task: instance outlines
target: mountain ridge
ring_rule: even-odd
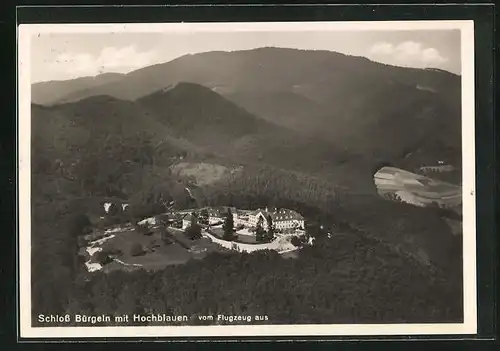
[[[75,91],[82,91],[93,88],[115,81],[124,76],[122,73],[107,72],[109,73],[104,73],[94,76],[86,76],[73,79],[63,80],[53,80],[34,83],[31,86],[32,102],[45,105],[51,105],[64,98],[64,96]]]
[[[398,70],[405,70],[408,72],[420,72],[445,73],[454,77],[460,77],[450,72],[438,69],[423,69],[393,66],[370,60],[366,57],[349,55],[332,51],[322,50],[305,50],[289,48],[263,47],[254,49],[230,51],[211,51],[194,54],[188,54],[181,56],[169,61],[148,66],[135,70],[125,74],[118,74],[121,78],[126,79],[147,73],[148,71],[155,70],[159,68],[165,68],[170,65],[173,66],[181,64],[185,61],[195,60],[200,57],[206,59],[210,59],[214,56],[251,56],[257,56],[256,59],[259,59],[259,56],[282,54],[311,54],[316,56],[316,62],[321,54],[322,60],[325,59],[329,60],[336,59],[344,60],[344,63],[352,60],[366,64],[375,66],[392,68]],[[84,88],[80,93],[73,92],[69,92],[68,96],[66,100],[73,100],[81,98],[80,94],[86,94],[91,92]],[[148,89],[150,93],[161,88],[161,86],[157,86],[153,89]],[[146,95],[148,93],[140,92],[135,98]],[[38,103],[37,94],[34,90],[34,101]],[[52,99],[51,103],[55,103],[62,99]],[[44,83],[34,83],[32,88],[38,85]],[[86,77],[77,79],[85,79]],[[66,82],[72,81],[68,79]],[[202,82],[195,82],[202,84]],[[89,89],[95,87],[88,87]]]

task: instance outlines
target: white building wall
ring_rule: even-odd
[[[304,220],[292,219],[294,220],[276,221],[273,223],[276,229],[281,229],[279,230],[287,229],[291,229],[295,226],[303,227],[304,225]],[[262,212],[257,213],[259,214],[249,216],[248,225],[255,227],[257,225],[259,216],[262,215],[265,219],[263,222],[263,227],[266,231],[267,229],[267,221],[266,217],[262,214]]]
[[[222,246],[222,247],[240,252],[248,252],[248,253],[261,250],[274,250],[280,252],[280,253],[292,251],[298,249],[285,237],[281,237],[277,238],[270,243],[258,244],[252,244],[238,243],[230,241],[223,240],[216,237],[206,232],[203,232],[203,236],[211,239],[215,243]]]
[[[292,229],[296,227],[299,228],[304,226],[304,221],[302,220],[288,220],[284,221],[279,221],[275,223],[275,226],[276,228],[281,230]]]
[[[256,214],[253,214],[249,216],[249,222],[251,226],[256,226],[258,222],[259,217],[261,216],[264,218],[263,225],[265,227],[267,227],[267,220],[265,215],[260,211]]]
[[[104,207],[105,212],[108,213],[109,211],[110,206],[111,208],[112,203],[104,203],[103,207]]]
[[[143,225],[154,226],[158,224],[157,221],[156,217],[151,217],[142,220],[138,222],[139,225]]]
[[[218,223],[222,221],[222,219],[218,217],[209,217],[209,224],[213,224]]]
[[[219,217],[215,217],[211,216],[210,218],[209,216],[209,223],[212,224],[221,222],[225,221],[226,217],[227,216]],[[233,213],[233,221],[235,225],[240,222],[240,220],[237,214],[235,213]],[[246,224],[246,221],[245,222]]]

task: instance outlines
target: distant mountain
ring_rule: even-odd
[[[252,114],[273,124],[291,129],[308,137],[326,141],[336,149],[363,156],[368,160],[399,162],[409,153],[425,146],[426,152],[424,160],[435,162],[440,153],[453,151],[457,156],[461,152],[461,118],[460,77],[445,71],[396,67],[373,62],[365,58],[350,56],[328,51],[313,51],[277,48],[262,48],[250,50],[229,52],[212,52],[183,56],[172,61],[136,70],[111,82],[70,92],[58,102],[77,101],[86,97],[98,95],[107,95],[126,100],[135,100],[182,81],[201,84],[240,106]],[[441,150],[442,145],[446,146],[446,151]]]
[[[117,81],[124,75],[117,73],[105,73],[94,77],[83,77],[71,80],[50,81],[35,83],[31,86],[32,103],[46,105],[52,104],[62,99],[69,94],[82,91]]]
[[[293,91],[318,102],[325,103],[327,98],[344,96],[364,86],[371,88],[370,83],[392,82],[415,86],[420,85],[434,88],[437,92],[452,88],[460,81],[459,77],[448,72],[437,70],[428,70],[397,67],[374,62],[362,57],[351,56],[329,51],[317,51],[279,48],[260,48],[256,49],[228,52],[217,51],[183,56],[166,63],[151,66],[137,70],[125,75],[119,80],[96,88],[68,94],[63,100],[72,101],[88,96],[104,94],[131,100],[151,93],[171,84],[182,81],[193,82],[215,89],[224,96],[232,93],[255,92],[277,93],[287,91]]]

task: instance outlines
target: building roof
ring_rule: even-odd
[[[304,219],[302,215],[295,211],[288,209],[274,209],[270,210],[266,209],[259,209],[252,211],[239,210],[233,207],[219,207],[215,208],[210,208],[208,211],[210,217],[225,217],[229,208],[233,214],[241,214],[242,216],[253,215],[255,216],[261,213],[267,218],[268,215],[270,215],[273,221],[301,220]]]
[[[166,213],[158,215],[156,217],[161,220],[175,220],[179,218],[179,216],[173,213]]]
[[[260,213],[262,213],[266,218],[270,215],[273,221],[276,222],[280,221],[297,220],[302,220],[304,219],[302,215],[301,216],[298,212],[288,209],[273,209],[270,211],[262,210],[258,209],[260,210],[255,211],[251,214],[256,215]]]
[[[186,213],[176,213],[175,215],[175,219],[177,220],[181,220],[189,214]]]
[[[212,208],[208,210],[209,216],[215,217],[219,217],[226,216],[228,212],[229,208],[233,214],[238,213],[238,210],[234,207],[218,207],[216,208]]]
[[[304,219],[302,215],[301,215],[295,211],[287,209],[280,209],[280,210],[272,212],[271,215],[274,221],[298,220],[302,220]]]
[[[220,215],[220,211],[213,209],[209,209],[208,212],[209,216],[214,217],[214,216],[218,216]]]
[[[187,214],[187,215],[183,217],[183,221],[190,221],[195,217],[191,214]]]

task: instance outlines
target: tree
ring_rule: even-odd
[[[257,242],[261,242],[265,240],[266,233],[263,227],[263,218],[264,217],[260,216],[257,223],[256,228],[256,240]]]
[[[85,239],[85,237],[83,236],[79,236],[77,239],[77,243],[78,247],[80,247],[87,246],[87,245],[89,241],[90,240]]]
[[[198,225],[198,220],[194,212],[191,216],[191,220],[190,224],[188,228],[186,228],[185,234],[190,240],[194,240],[199,239],[202,237],[201,232],[201,228],[199,224]]]
[[[272,241],[274,238],[275,230],[273,222],[271,215],[268,215],[267,218],[267,223],[268,227],[266,239],[268,241]]]
[[[61,256],[65,262],[65,265],[70,269],[72,275],[78,268],[78,264],[77,260],[79,247],[79,241],[81,242],[83,235],[89,233],[92,229],[91,223],[87,215],[82,213],[78,213],[69,217],[66,224],[68,235],[64,237],[60,244],[61,252]]]
[[[228,209],[225,220],[223,225],[223,229],[224,233],[223,238],[225,240],[233,240],[234,238],[234,221],[232,213],[230,209]]]
[[[201,224],[208,225],[209,223],[209,219],[208,221],[209,216],[208,211],[207,209],[202,209],[200,212],[200,214],[199,219]]]
[[[185,233],[190,240],[196,240],[201,238],[202,237],[201,232],[201,227],[197,224],[193,224],[195,225],[191,225],[187,228],[186,229]]]
[[[121,208],[117,207],[119,206],[114,203],[111,203],[107,214],[112,217],[117,216],[119,213]]]
[[[77,213],[69,218],[68,223],[68,230],[71,236],[78,236],[83,235],[89,232],[89,228],[91,231],[91,222],[86,214],[81,213]]]
[[[170,233],[168,232],[166,228],[162,227],[160,230],[161,238],[163,242],[163,243],[167,245],[172,244],[172,241]]]

